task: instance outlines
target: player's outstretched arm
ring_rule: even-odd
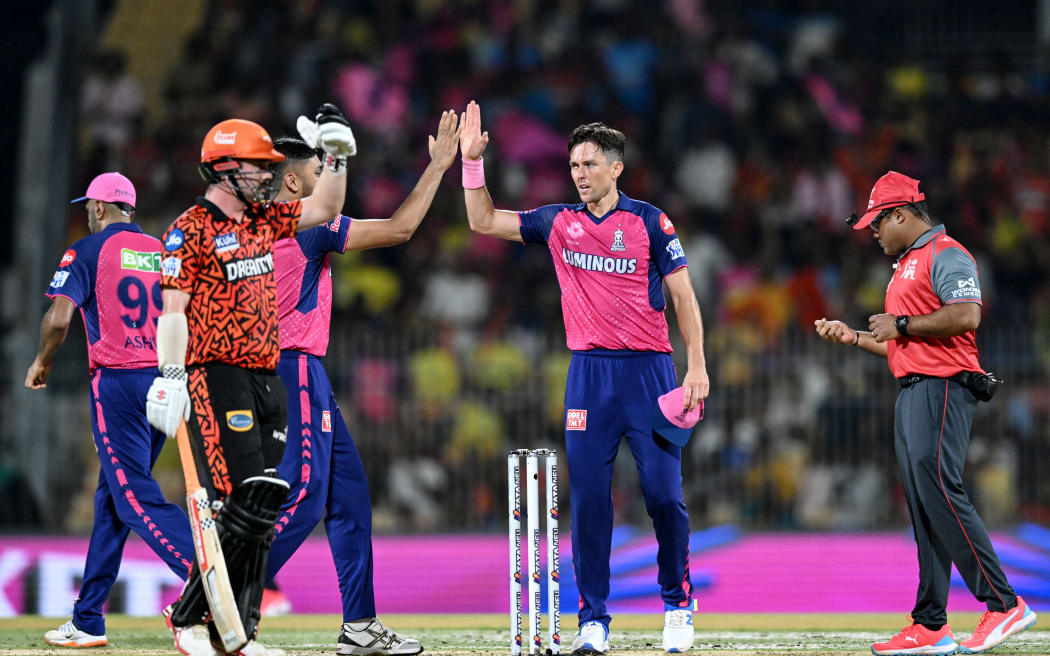
[[[444,174],[454,161],[458,150],[459,138],[459,118],[454,110],[449,110],[442,113],[436,136],[429,136],[429,151],[431,160],[413,189],[400,206],[389,219],[356,220],[351,224],[348,250],[361,250],[404,243],[411,238],[429,209]]]
[[[519,218],[516,212],[495,209],[485,185],[482,155],[489,141],[488,132],[481,132],[480,106],[472,100],[464,113],[460,133],[460,148],[462,157],[464,194],[469,224],[472,231],[509,240],[522,241]]]
[[[326,102],[318,111],[314,122],[300,115],[298,126],[301,135],[310,146],[322,148],[326,153],[322,174],[312,194],[302,201],[302,211],[297,230],[300,231],[330,221],[340,214],[344,204],[347,178],[346,171],[346,159],[357,154],[356,141],[346,119],[335,105]]]
[[[75,308],[71,300],[62,296],[55,296],[52,305],[41,321],[39,350],[28,370],[25,382],[25,386],[30,389],[40,389],[46,387],[46,380],[51,369],[53,356],[65,339]]]
[[[674,306],[680,332],[686,345],[688,365],[686,375],[683,381],[685,409],[692,409],[709,395],[710,387],[703,347],[703,327],[698,303],[685,267],[681,267],[664,278]]]
[[[887,356],[887,346],[885,342],[877,342],[870,333],[861,332],[850,328],[841,321],[822,318],[813,322],[818,336],[832,343],[859,347],[874,354],[883,356]]]

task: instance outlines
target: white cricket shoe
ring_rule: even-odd
[[[572,654],[579,656],[584,656],[590,654],[604,654],[609,650],[608,639],[608,630],[602,623],[596,620],[592,620],[584,623],[580,628],[572,645]]]
[[[338,640],[337,654],[343,655],[362,656],[376,655],[381,656],[409,656],[421,653],[424,649],[418,640],[404,637],[384,626],[378,618],[373,618],[362,621],[343,623]]]
[[[665,619],[662,643],[664,651],[670,653],[681,653],[691,649],[694,641],[694,631],[692,611],[686,607],[686,609],[665,610]]]
[[[266,647],[252,638],[241,650],[237,651],[237,656],[285,656],[286,652],[280,648]]]
[[[44,638],[46,643],[53,646],[77,648],[98,647],[108,646],[108,641],[106,635],[92,635],[78,629],[71,620],[61,625],[58,629],[47,631]]]
[[[222,656],[212,645],[208,628],[203,623],[186,627],[179,627],[171,626],[176,650],[186,656]]]
[[[162,612],[166,625],[172,633],[177,651],[187,656],[224,656],[221,652],[215,649],[211,643],[209,631],[206,625],[201,624],[184,627],[177,627],[172,624],[171,618],[173,603],[165,608]]]

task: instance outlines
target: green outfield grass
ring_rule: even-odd
[[[903,616],[884,614],[697,614],[694,619],[697,630],[696,653],[707,654],[763,655],[790,654],[849,655],[870,654],[870,642],[885,639],[903,626]],[[508,654],[508,617],[497,614],[478,615],[390,615],[382,617],[389,626],[422,640],[428,654],[455,656],[470,654]],[[337,615],[294,615],[264,620],[259,637],[264,644],[279,646],[296,655],[333,654],[340,621]],[[75,653],[121,656],[176,654],[162,619],[110,616],[107,620],[108,647],[84,650]],[[73,651],[44,645],[42,634],[68,619],[29,616],[0,620],[0,653],[15,656],[67,653]],[[658,615],[619,615],[614,618],[610,637],[611,653],[660,655],[662,617]],[[1050,627],[1036,626],[1010,640],[991,654],[1050,654]],[[952,614],[949,619],[959,640],[975,627],[977,614]],[[561,627],[566,653],[575,629],[575,618],[569,615]]]

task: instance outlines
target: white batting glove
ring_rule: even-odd
[[[297,128],[304,141],[313,148],[319,147],[334,158],[343,159],[357,155],[356,140],[346,119],[335,105],[326,102],[319,109],[313,121],[304,116],[300,116],[297,121]]]
[[[147,394],[147,418],[150,424],[171,438],[175,437],[178,428],[181,421],[190,417],[190,400],[186,383],[187,375],[184,367],[177,365],[167,365],[163,368],[162,376],[155,378]]]

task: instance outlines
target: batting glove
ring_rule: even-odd
[[[162,371],[162,375],[155,378],[147,394],[147,418],[150,424],[164,433],[170,438],[174,437],[182,420],[188,420],[190,416],[190,401],[186,382],[187,374],[184,367],[177,365],[166,365]]]
[[[357,151],[355,138],[347,121],[338,108],[330,103],[326,103],[319,108],[314,120],[301,115],[297,121],[297,129],[304,141],[313,148],[321,147],[331,157],[344,160],[355,155]]]

